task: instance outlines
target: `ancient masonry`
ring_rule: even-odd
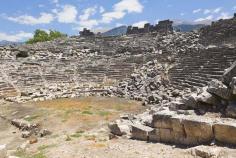
[[[125,135],[134,139],[191,145],[223,143],[236,145],[236,111],[235,88],[236,60],[234,36],[228,34],[228,28],[232,32],[236,32],[236,20],[234,18],[227,20],[221,20],[197,32],[182,33],[172,31],[172,22],[168,20],[160,22],[155,26],[146,24],[143,30],[129,27],[127,35],[116,37],[96,37],[88,30],[84,30],[81,35],[32,45],[12,46],[0,47],[0,97],[6,101],[19,102],[34,101],[66,97],[75,97],[94,94],[124,97],[141,101],[150,108],[145,113],[137,115],[125,115],[109,125],[112,135]],[[210,40],[214,31],[214,39],[223,37],[225,42]]]
[[[141,28],[129,26],[127,30],[127,35],[132,34],[140,34],[144,33],[157,32],[163,34],[172,33],[173,31],[173,26],[172,28],[173,21],[167,20],[163,20],[165,21],[159,21],[159,23],[154,26],[149,24],[150,23],[145,24],[144,27],[145,28]]]

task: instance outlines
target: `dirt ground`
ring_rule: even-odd
[[[146,109],[138,102],[128,100],[119,98],[91,97],[84,97],[86,98],[68,99],[61,99],[39,102],[33,102],[24,104],[8,103],[0,105],[0,116],[8,119],[21,118],[33,123],[39,123],[44,129],[48,129],[52,134],[43,138],[38,138],[38,142],[34,144],[27,144],[28,140],[21,138],[21,134],[19,130],[14,127],[6,120],[0,118],[0,145],[7,144],[8,154],[24,158],[190,158],[195,157],[190,154],[189,149],[158,143],[151,143],[123,138],[109,140],[107,124],[111,121],[119,118],[119,114],[130,113],[140,113]],[[227,148],[221,148],[226,151],[229,158],[236,157],[236,150]]]

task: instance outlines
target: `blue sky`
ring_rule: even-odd
[[[144,23],[149,22],[153,24],[157,23],[159,20],[170,19],[174,20],[176,24],[183,23],[209,23],[214,20],[231,18],[236,10],[236,0],[2,0],[0,3],[0,40],[17,41],[23,41],[31,37],[32,37],[34,30],[39,28],[46,30],[52,29],[61,31],[70,35],[76,35],[82,28],[86,27],[96,31],[103,31],[121,25],[133,25],[141,27]]]

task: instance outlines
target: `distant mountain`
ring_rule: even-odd
[[[203,24],[182,24],[174,26],[174,30],[178,31],[176,30],[178,30],[182,32],[190,32],[194,30],[197,30],[202,29],[200,28],[207,26]]]
[[[20,45],[24,43],[22,42],[14,42],[3,40],[4,41],[0,41],[0,46],[13,45]]]
[[[117,36],[126,34],[127,30],[127,26],[119,26],[121,27],[117,27],[103,33],[102,32],[102,36]]]

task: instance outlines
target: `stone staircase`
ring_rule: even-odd
[[[207,85],[210,80],[215,79],[220,79],[226,68],[230,67],[230,66],[236,59],[235,49],[227,48],[212,48],[203,51],[197,52],[193,52],[182,55],[179,55],[177,64],[170,70],[169,71],[170,80],[173,87],[180,89],[195,87],[202,87]]]

